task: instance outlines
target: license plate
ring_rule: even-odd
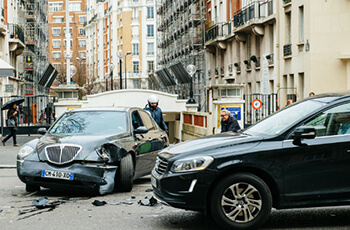
[[[157,187],[157,179],[152,176],[151,179],[151,184],[153,187]]]
[[[64,172],[59,171],[43,170],[41,176],[45,178],[51,178],[60,179],[69,180],[73,180],[74,176],[74,173]]]

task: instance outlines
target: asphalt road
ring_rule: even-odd
[[[75,229],[107,229],[130,230],[136,229],[163,230],[177,229],[192,230],[205,230],[220,229],[212,220],[201,213],[177,209],[160,204],[153,206],[143,206],[140,202],[146,204],[152,196],[150,181],[149,177],[136,181],[132,193],[115,193],[102,196],[90,196],[90,194],[83,194],[78,191],[61,191],[45,189],[37,193],[26,193],[24,185],[17,177],[14,165],[18,148],[11,146],[0,146],[0,165],[5,166],[0,169],[0,230],[36,229]],[[277,211],[273,210],[271,216],[261,229],[350,229],[350,206],[343,207],[315,208]],[[38,209],[31,203],[44,198],[46,196],[48,204],[54,204],[55,206],[47,208]],[[20,136],[18,142],[22,145],[27,141],[36,137]],[[95,200],[107,203],[101,206],[92,205]]]

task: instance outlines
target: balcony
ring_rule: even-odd
[[[256,1],[251,3],[235,13],[234,16],[233,23],[234,21],[234,27],[238,27],[252,20],[254,20],[267,17],[273,14],[273,0],[267,0],[269,1],[262,2]]]
[[[231,35],[232,31],[232,23],[230,22],[226,22],[224,23],[219,23],[209,28],[205,34],[205,40],[206,42],[224,37]]]
[[[25,46],[24,34],[23,30],[19,25],[15,24],[8,24],[8,28],[10,36],[10,51],[14,51],[19,49],[23,49]]]

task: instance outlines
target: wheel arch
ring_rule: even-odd
[[[241,173],[248,173],[256,176],[264,181],[269,188],[272,196],[272,207],[274,207],[278,206],[279,200],[279,196],[280,192],[279,190],[276,182],[271,175],[267,172],[261,169],[251,166],[245,166],[242,165],[238,166],[232,166],[221,170],[221,171],[214,180],[214,183],[212,183],[208,191],[206,198],[206,212],[209,211],[210,198],[215,187],[221,180],[229,175]]]

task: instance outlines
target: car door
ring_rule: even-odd
[[[286,199],[295,200],[311,200],[309,199],[325,200],[337,197],[350,198],[350,185],[349,181],[350,175],[350,134],[343,132],[342,128],[346,123],[350,121],[350,103],[347,102],[328,109],[306,121],[301,125],[313,126],[316,130],[316,137],[313,139],[305,139],[302,141],[303,145],[294,145],[292,139],[285,140],[283,144],[285,156],[284,165],[284,191]]]
[[[147,135],[147,142],[151,143],[151,149],[147,154],[143,154],[139,161],[141,165],[143,172],[143,173],[147,174],[150,173],[155,164],[156,158],[158,151],[164,148],[164,144],[163,133],[155,124],[155,123],[147,111],[140,110],[139,113],[141,117],[143,124],[147,127],[148,131]]]

